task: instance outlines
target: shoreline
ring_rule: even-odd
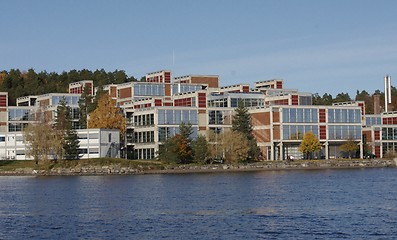
[[[106,165],[100,166],[96,165],[92,166],[77,166],[69,168],[54,168],[46,170],[38,170],[31,168],[23,168],[7,171],[0,171],[0,176],[96,176],[119,175],[132,175],[155,174],[179,174],[232,172],[255,171],[268,171],[313,170],[342,169],[377,168],[382,168],[397,167],[397,159],[390,160],[380,159],[361,159],[343,160],[330,159],[328,160],[310,160],[288,161],[268,161],[245,164],[219,164],[197,165],[181,165],[165,166],[161,169],[149,166],[144,167],[140,166],[136,167],[122,167],[116,164]]]

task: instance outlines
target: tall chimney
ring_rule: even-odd
[[[391,77],[387,75],[384,78],[384,86],[385,90],[384,93],[385,99],[384,97],[385,103],[385,112],[388,112],[388,104],[392,103],[391,102]]]
[[[373,96],[373,102],[374,114],[379,114],[381,113],[380,106],[381,102],[380,104],[380,95],[376,94],[374,95]]]

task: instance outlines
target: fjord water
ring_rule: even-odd
[[[218,173],[112,176],[26,177],[0,177],[0,239],[190,239],[370,239],[389,239],[397,237],[397,168],[380,168],[376,169],[271,171]]]

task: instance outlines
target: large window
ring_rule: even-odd
[[[208,100],[208,107],[228,107],[227,104],[227,98],[222,98],[220,99],[212,99]]]
[[[190,92],[194,92],[202,89],[202,86],[200,85],[181,84],[180,84],[173,84],[173,94],[182,93]]]
[[[361,111],[358,109],[328,109],[328,122],[331,123],[360,123],[361,121]]]
[[[286,140],[294,140],[303,139],[304,134],[308,132],[313,132],[318,138],[318,126],[316,125],[283,125],[283,139]]]
[[[362,135],[362,130],[361,126],[357,125],[330,125],[328,126],[329,138],[331,140],[341,140],[356,139],[360,139]]]
[[[381,125],[381,117],[379,116],[366,116],[366,126]]]
[[[162,84],[144,84],[139,83],[141,84],[135,84],[134,87],[134,95],[137,96],[163,96],[164,94],[164,85]]]
[[[397,128],[393,127],[388,127],[390,128],[382,128],[382,140],[397,140]]]
[[[179,133],[179,127],[159,127],[158,136],[160,142],[163,142],[169,138]],[[196,127],[192,127],[192,133],[190,137],[193,139],[197,138],[198,134],[198,128]]]
[[[21,131],[29,124],[25,123],[9,123],[8,126],[8,131],[10,132],[14,132]]]
[[[67,106],[68,105],[78,105],[78,103],[80,96],[52,96],[52,105],[58,105],[60,101],[64,98],[65,98]]]
[[[34,120],[34,114],[31,114],[29,109],[12,109],[11,107],[8,111],[8,120],[11,121],[30,121]]]
[[[138,115],[134,116],[134,126],[150,126],[154,125],[154,115],[153,113],[151,114]]]
[[[318,121],[318,109],[314,108],[283,108],[282,112],[283,116],[283,122],[286,123],[317,123]]]
[[[239,107],[238,106],[239,101],[242,101],[244,106],[247,107],[251,107],[264,106],[264,99],[260,98],[231,98],[231,107],[235,108]]]

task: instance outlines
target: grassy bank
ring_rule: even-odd
[[[82,167],[99,167],[112,165],[116,165],[120,167],[132,168],[153,169],[157,169],[159,170],[164,168],[164,164],[160,162],[156,161],[130,160],[115,158],[99,158],[97,159],[92,159],[70,160],[49,161],[47,162],[41,161],[37,164],[31,160],[8,160],[0,161],[0,171],[14,171],[20,169],[31,169],[40,170],[63,169]]]

